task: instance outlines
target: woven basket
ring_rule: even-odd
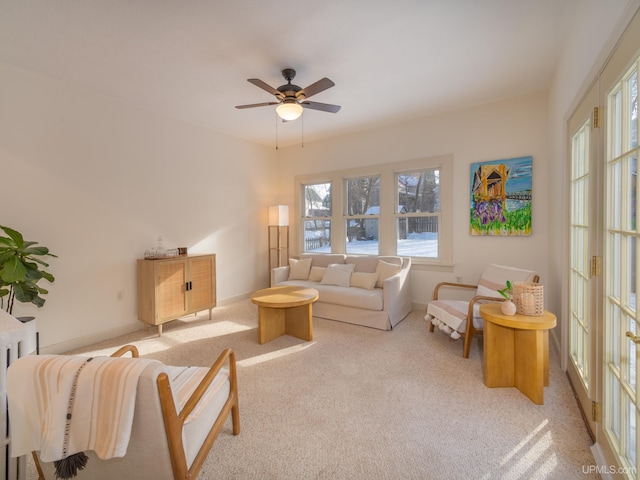
[[[513,301],[516,306],[516,313],[518,314],[532,316],[542,316],[544,313],[544,302],[543,285],[531,282],[512,282],[512,291]]]

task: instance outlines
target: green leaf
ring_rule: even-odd
[[[20,247],[18,248],[23,248],[24,244],[24,240],[22,234],[21,234],[17,231],[5,226],[0,226],[1,229],[12,239],[16,246]]]
[[[12,257],[3,263],[1,271],[0,269],[2,280],[7,283],[11,283],[20,281],[24,279],[27,273],[27,270],[24,264],[20,261],[18,257]]]

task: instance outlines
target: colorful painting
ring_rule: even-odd
[[[518,158],[483,162],[471,164],[470,187],[471,196],[470,219],[470,234],[474,236],[486,235],[503,236],[522,236],[531,234],[532,214],[532,156]]]

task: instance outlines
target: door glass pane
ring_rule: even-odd
[[[628,192],[628,205],[626,205],[626,228],[629,230],[635,230],[636,226],[637,208],[636,210],[637,200],[637,187],[638,183],[637,174],[637,160],[635,156],[628,158],[626,164],[626,171],[625,173],[627,178]]]
[[[610,431],[613,435],[615,440],[618,442],[620,441],[620,415],[621,411],[618,407],[611,410],[610,427]],[[611,376],[611,384],[610,388],[611,396],[611,404],[618,406],[620,405],[620,384],[616,376]]]
[[[622,151],[622,130],[620,127],[622,120],[622,92],[620,88],[618,91],[612,94],[610,98],[610,113],[609,120],[611,128],[610,141],[611,157],[615,158],[620,156]]]
[[[570,357],[580,377],[585,389],[589,388],[590,383],[589,372],[589,357],[590,353],[589,330],[590,315],[589,302],[590,275],[589,262],[590,252],[589,229],[589,165],[590,161],[589,140],[591,128],[591,121],[587,120],[572,138],[570,198],[570,242],[571,248],[570,257],[569,296],[570,300],[569,339]]]
[[[628,118],[627,125],[628,123],[627,136],[627,150],[634,149],[637,145],[637,138],[638,128],[637,124],[638,112],[638,75],[636,70],[629,78],[627,82],[628,94],[628,103],[627,114]]]
[[[614,229],[619,229],[621,226],[621,213],[622,177],[621,162],[616,162],[611,164],[609,171],[611,183],[609,198],[611,206],[609,213],[609,225]]]
[[[619,369],[621,364],[620,343],[621,334],[620,329],[620,309],[616,305],[611,303],[609,317],[611,320],[610,330],[611,328],[610,342],[609,349],[613,366],[617,369]]]
[[[627,413],[629,420],[630,426],[628,435],[627,448],[627,456],[631,464],[634,465],[636,464],[636,448],[637,442],[636,429],[636,425],[637,417],[635,404],[629,400]]]
[[[624,379],[635,391],[636,379],[635,373],[636,359],[636,345],[632,340],[627,338],[625,344],[627,348],[627,355],[628,361],[624,362]],[[625,315],[626,321],[625,321],[627,329],[625,333],[630,332],[633,334],[637,334],[636,321]]]
[[[625,294],[623,301],[626,307],[635,312],[636,272],[635,266],[636,264],[636,250],[637,240],[634,236],[627,239],[627,253],[629,260],[629,268],[625,269],[626,285]]]

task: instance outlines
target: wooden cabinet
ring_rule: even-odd
[[[141,259],[137,261],[138,319],[146,324],[158,326],[158,335],[162,335],[162,324],[185,315],[208,309],[210,319],[212,310],[216,305],[215,255],[194,255],[156,259]]]

